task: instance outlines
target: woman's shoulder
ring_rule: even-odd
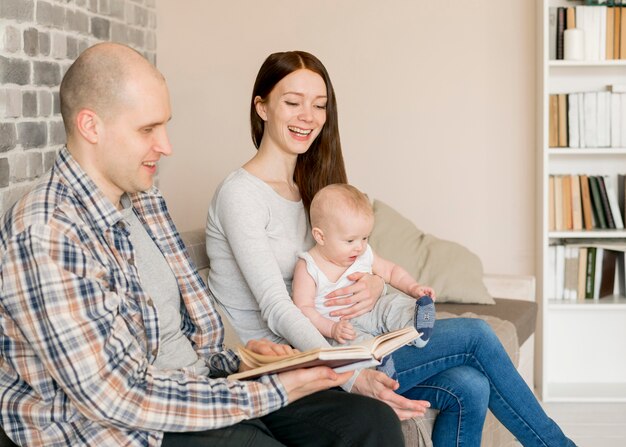
[[[244,195],[256,195],[263,194],[265,189],[268,187],[263,181],[255,177],[251,174],[247,172],[244,168],[240,167],[228,175],[217,188],[216,195],[234,195],[240,198]]]

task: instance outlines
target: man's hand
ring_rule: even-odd
[[[399,385],[396,381],[390,378],[383,373],[379,371],[364,369],[360,373],[353,386],[352,391],[370,397],[376,398],[388,404],[396,413],[401,420],[409,419],[418,416],[423,416],[430,405],[428,401],[415,400],[411,400],[399,395],[395,391]]]
[[[331,335],[333,339],[342,344],[346,343],[346,341],[352,340],[356,338],[356,333],[351,323],[347,320],[341,320],[333,324],[331,331]]]
[[[284,356],[293,354],[299,352],[299,351],[288,345],[275,343],[265,339],[260,339],[258,340],[250,340],[246,345],[246,349],[259,354],[273,356]],[[250,369],[252,368],[248,366],[242,361],[240,364],[239,373]]]
[[[325,366],[311,368],[294,370],[278,374],[279,379],[287,391],[288,399],[290,403],[296,400],[319,391],[342,385],[349,380],[354,371],[350,371],[339,374],[333,371],[332,369]]]
[[[361,272],[356,272],[348,276],[349,279],[356,282],[350,286],[339,289],[327,295],[325,303],[326,306],[331,306],[351,304],[349,307],[331,312],[330,316],[339,316],[343,319],[351,319],[364,314],[372,310],[376,302],[381,295],[384,288],[384,281],[381,277],[367,273]]]

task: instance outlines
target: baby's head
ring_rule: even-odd
[[[356,188],[347,184],[332,184],[318,191],[311,203],[310,216],[313,236],[316,241],[318,250],[328,260],[338,265],[349,266],[365,249],[374,224],[374,215],[372,207],[367,196]]]

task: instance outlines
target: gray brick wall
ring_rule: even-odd
[[[0,0],[0,215],[32,186],[52,166],[56,153],[65,144],[65,135],[60,113],[58,89],[62,76],[73,60],[86,48],[100,41],[109,40],[127,44],[141,52],[152,62],[156,62],[156,0]]]

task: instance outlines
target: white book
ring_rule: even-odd
[[[621,213],[618,201],[617,194],[617,186],[615,181],[614,176],[605,175],[603,176],[609,204],[610,209],[615,225],[616,229],[624,229],[624,224]]]
[[[605,91],[597,92],[597,147],[610,147],[610,93]]]
[[[611,147],[616,148],[621,147],[621,124],[620,120],[621,114],[621,95],[618,93],[611,93],[611,136]]]
[[[594,148],[598,147],[597,128],[597,92],[584,92],[584,113],[585,133],[586,147]]]
[[[574,93],[568,95],[568,137],[569,147],[574,148],[580,147],[579,131],[578,108],[578,94]]]
[[[599,31],[598,35],[599,43],[599,60],[606,60],[606,33],[607,11],[607,6],[601,6],[596,8],[599,22]]]
[[[610,84],[612,85],[608,85],[607,87],[610,92],[617,93],[626,93],[626,84]]]
[[[557,7],[549,7],[549,37],[548,41],[549,47],[548,51],[549,53],[549,60],[556,60],[556,44],[557,22]]]
[[[620,98],[621,96],[620,103],[620,131],[621,141],[620,148],[626,148],[626,93],[620,93]]]
[[[555,299],[562,300],[564,297],[563,293],[564,289],[564,283],[565,251],[565,247],[562,245],[557,245],[556,248],[556,276],[555,274],[556,288]]]
[[[583,148],[587,147],[586,140],[585,124],[584,115],[585,104],[584,99],[584,93],[577,93],[578,100],[579,124],[578,128],[579,130],[579,147]]]
[[[593,295],[594,299],[599,299],[602,274],[603,254],[604,249],[601,247],[597,247],[596,250],[595,266],[594,279],[594,293]]]
[[[586,23],[590,21],[589,13],[586,11],[591,8],[587,6],[578,5],[580,6],[576,6],[576,27],[583,30],[583,38],[584,56],[584,60],[591,60],[592,53],[591,48],[591,43],[592,37],[590,32],[588,23]]]

